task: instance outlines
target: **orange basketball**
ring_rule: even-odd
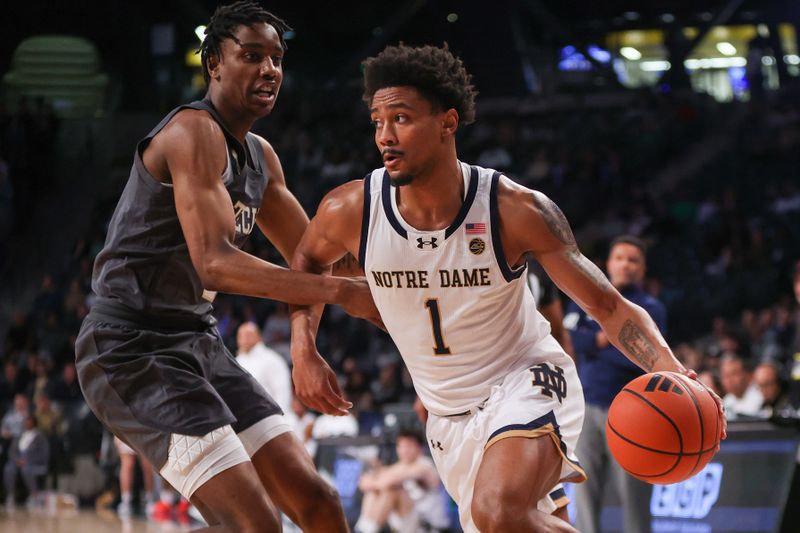
[[[715,400],[702,384],[678,373],[670,372],[659,372],[644,375],[632,380],[615,398],[609,409],[606,427],[606,436],[611,452],[619,464],[634,477],[653,484],[669,484],[682,481],[698,473],[712,458],[719,439],[720,424],[719,413]]]

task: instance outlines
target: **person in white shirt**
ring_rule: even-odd
[[[752,373],[746,366],[744,360],[738,355],[729,352],[723,356],[720,366],[722,387],[725,394],[723,399],[726,415],[729,419],[735,419],[738,415],[757,416],[760,410],[764,400],[762,395],[752,380]]]
[[[439,529],[444,529],[450,526],[440,479],[432,460],[423,453],[424,439],[421,434],[413,430],[402,430],[397,438],[396,447],[398,461],[392,465],[376,467],[362,475],[359,481],[359,487],[364,494],[360,517],[355,527],[356,533],[377,533],[387,522],[393,530],[402,533],[414,533],[421,530],[423,524]]]
[[[286,414],[291,412],[292,390],[291,374],[286,362],[280,354],[266,346],[262,340],[257,325],[252,322],[246,322],[240,326],[237,332],[237,362],[258,381]]]

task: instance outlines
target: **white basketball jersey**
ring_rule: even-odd
[[[488,397],[492,386],[499,384],[509,371],[538,362],[533,346],[549,333],[549,324],[538,312],[524,275],[526,266],[511,270],[503,253],[497,211],[497,186],[501,177],[498,172],[460,163],[464,175],[466,196],[460,212],[448,228],[434,231],[419,231],[404,221],[396,204],[396,190],[384,168],[377,169],[365,178],[365,198],[359,259],[367,277],[377,307],[412,376],[416,390],[426,408],[438,415],[457,414],[473,408]]]

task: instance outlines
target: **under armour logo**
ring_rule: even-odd
[[[554,392],[560,404],[567,393],[567,383],[561,367],[554,365],[552,369],[547,363],[542,363],[529,369],[533,376],[532,382],[533,386],[538,386],[542,387],[542,394],[548,397],[552,398]]]
[[[433,249],[438,248],[437,242],[437,238],[433,237],[427,241],[420,237],[417,240],[417,248],[422,249],[427,246]]]
[[[443,449],[442,445],[440,441],[436,441],[432,439],[430,440],[431,448],[432,449],[437,449],[443,451]]]

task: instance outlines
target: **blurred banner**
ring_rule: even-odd
[[[745,532],[784,533],[800,531],[797,506],[799,494],[792,487],[798,484],[796,473],[800,432],[795,428],[780,428],[767,422],[731,422],[728,427],[728,439],[722,443],[720,451],[702,472],[690,479],[678,484],[653,486],[650,502],[652,533],[741,533]],[[602,529],[606,532],[622,532],[623,513],[615,490],[608,490],[601,517]],[[574,491],[568,489],[568,494],[573,501],[570,507],[574,507]]]

